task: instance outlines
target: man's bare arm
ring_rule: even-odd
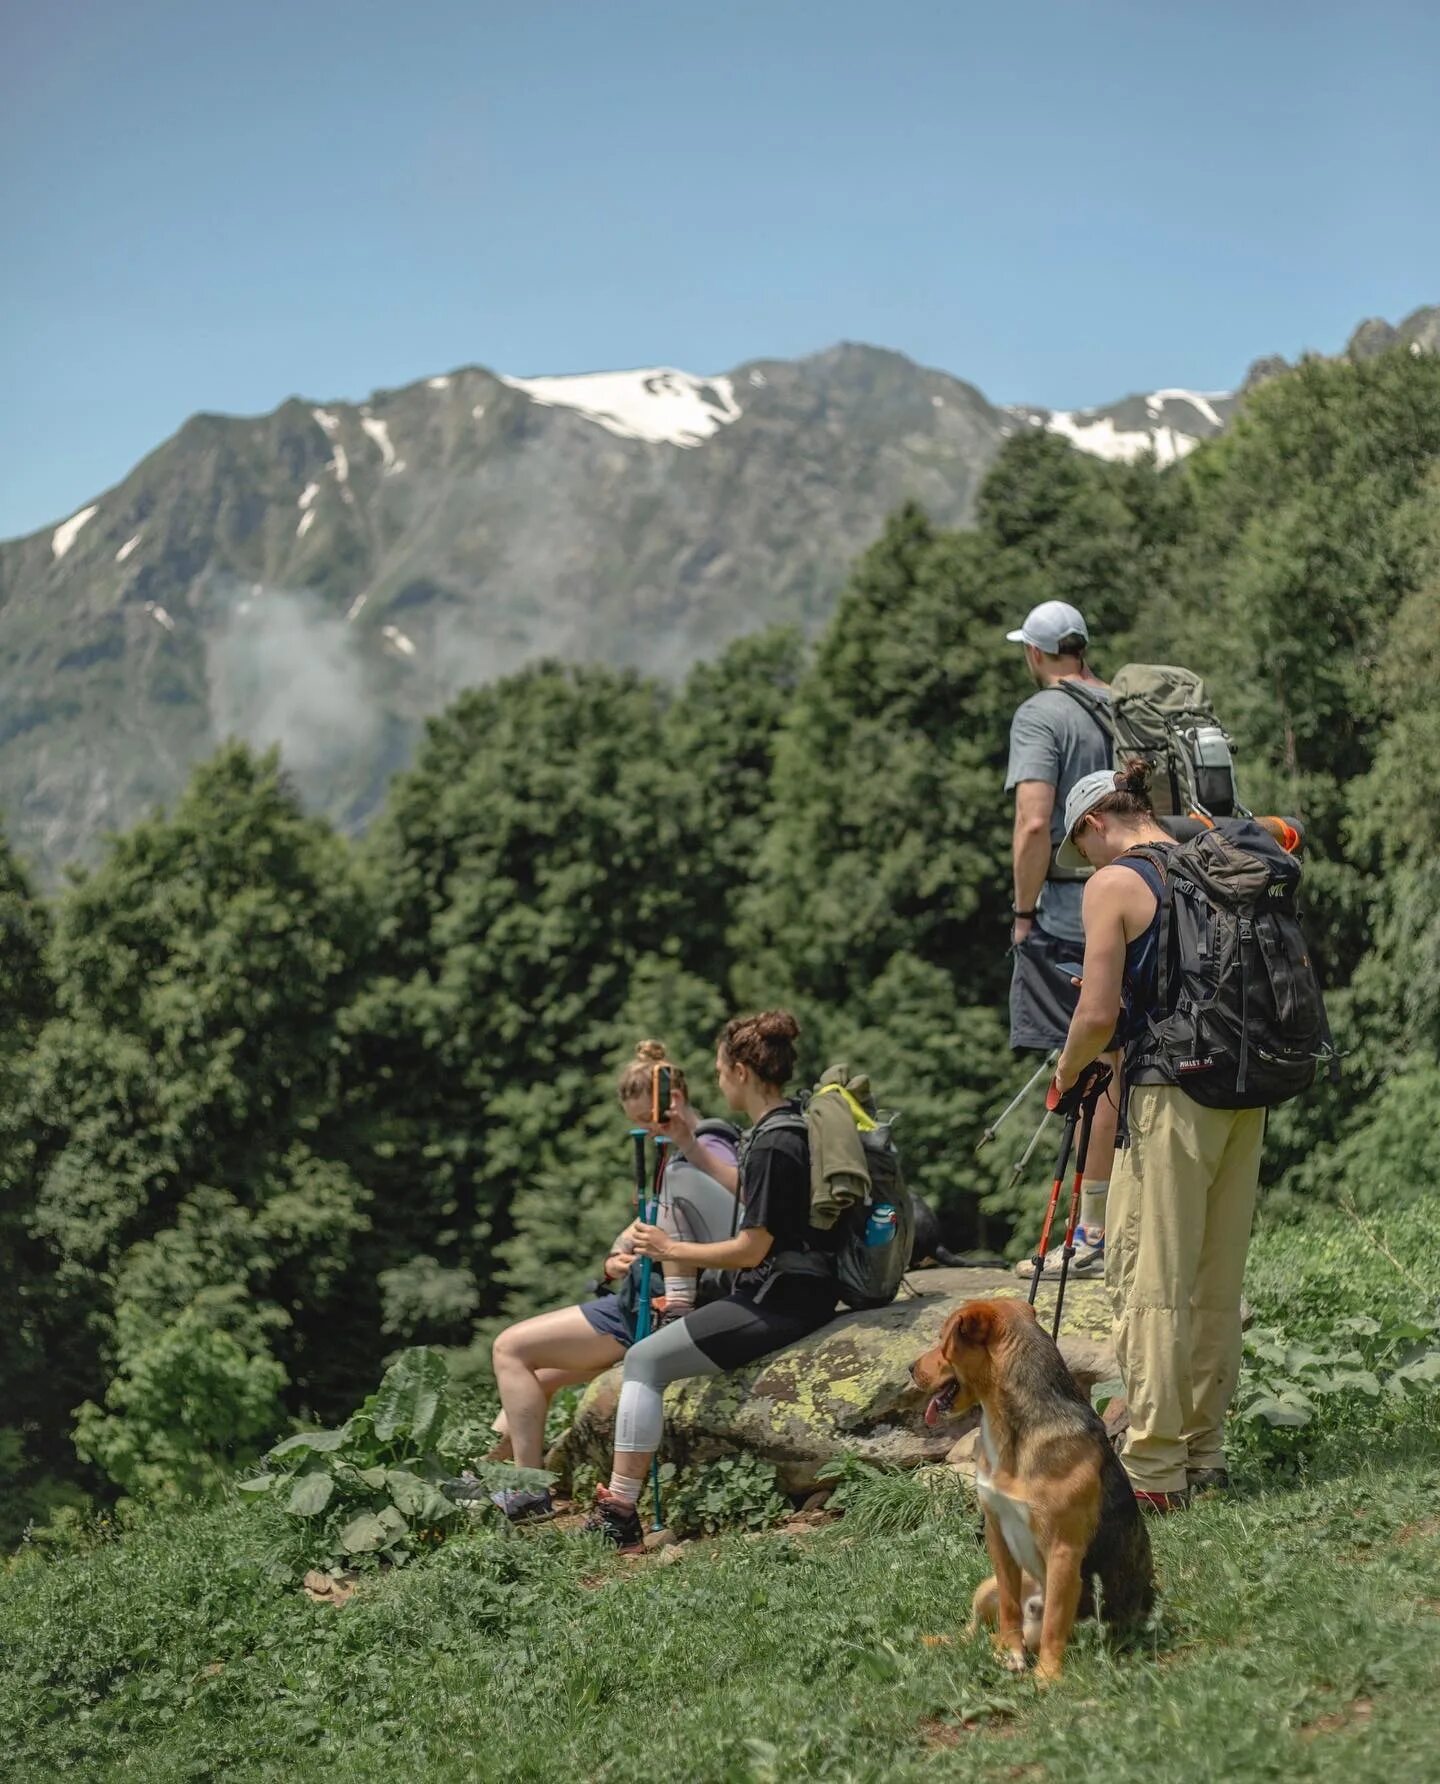
[[[1015,814],[1012,849],[1014,907],[1018,910],[1034,910],[1049,872],[1051,861],[1050,825],[1055,802],[1055,787],[1047,781],[1020,781],[1015,787]],[[1012,935],[1014,941],[1021,942],[1030,931],[1031,919],[1016,919]]]

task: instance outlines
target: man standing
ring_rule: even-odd
[[[1111,765],[1111,742],[1100,722],[1077,697],[1064,691],[1065,683],[1079,685],[1090,700],[1110,698],[1106,684],[1087,667],[1088,629],[1081,613],[1068,603],[1052,599],[1035,607],[1007,640],[1023,645],[1027,670],[1039,690],[1020,704],[1011,723],[1006,792],[1014,791],[1011,1024],[1010,1043],[1014,1049],[1049,1051],[1063,1046],[1078,996],[1074,980],[1083,945],[1082,900],[1085,872],[1055,867],[1052,855],[1064,836],[1062,815],[1069,790],[1086,775]],[[1071,1275],[1083,1278],[1104,1275],[1105,1200],[1114,1149],[1116,1112],[1113,1090],[1096,1111]],[[1047,1270],[1059,1267],[1060,1246],[1046,1260]],[[1016,1272],[1027,1277],[1034,1266],[1024,1259]]]

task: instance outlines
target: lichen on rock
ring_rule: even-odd
[[[924,1426],[925,1397],[909,1379],[910,1364],[936,1340],[947,1315],[971,1297],[1022,1297],[1028,1286],[1008,1272],[940,1268],[912,1273],[914,1289],[884,1309],[843,1314],[809,1338],[744,1370],[677,1383],[667,1391],[663,1459],[688,1467],[745,1449],[776,1465],[779,1487],[793,1495],[812,1488],[824,1463],[842,1455],[907,1467],[944,1461],[967,1429],[964,1420]],[[1116,1375],[1108,1304],[1102,1283],[1087,1280],[1068,1284],[1060,1348],[1084,1387]],[[621,1371],[616,1367],[590,1384],[574,1420],[549,1460],[567,1480],[578,1465],[609,1466]],[[1047,1326],[1054,1303],[1054,1285],[1042,1282],[1037,1311]]]

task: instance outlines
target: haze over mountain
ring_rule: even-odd
[[[676,674],[740,634],[779,620],[814,628],[828,615],[849,564],[902,499],[917,498],[941,525],[964,524],[986,465],[1016,428],[1043,427],[1102,457],[1173,462],[1226,425],[1238,395],[1165,388],[1082,413],[995,405],[964,381],[876,347],[844,344],[798,361],[757,360],[710,378],[666,368],[569,376],[504,376],[473,366],[372,395],[365,404],[292,399],[260,418],[196,415],[114,487],[55,526],[0,546],[0,807],[14,843],[50,870],[93,854],[101,836],[175,793],[192,764],[227,734],[278,743],[309,797],[348,827],[362,824],[409,753],[422,719],[466,687],[544,655]],[[1440,307],[1400,324],[1364,323],[1349,351],[1440,348]]]

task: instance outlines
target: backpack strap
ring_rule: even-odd
[[[1081,685],[1066,680],[1051,684],[1077,703],[1089,715],[1100,731],[1106,746],[1113,756],[1116,743],[1116,736],[1114,728],[1112,702],[1087,694]]]
[[[1117,857],[1117,862],[1128,857],[1143,859],[1155,870],[1160,882],[1160,893],[1157,901],[1160,921],[1156,953],[1156,976],[1157,994],[1162,991],[1160,975],[1164,975],[1163,1000],[1168,1007],[1172,974],[1170,958],[1174,929],[1172,911],[1173,890],[1166,855],[1170,852],[1152,845],[1135,844]],[[1117,1145],[1123,1148],[1129,1145],[1128,1111],[1134,1072],[1149,1062],[1143,1056],[1141,1034],[1122,1053],[1117,1091],[1118,1114]],[[1153,1034],[1156,1025],[1153,1013],[1146,1017],[1147,1032]]]

